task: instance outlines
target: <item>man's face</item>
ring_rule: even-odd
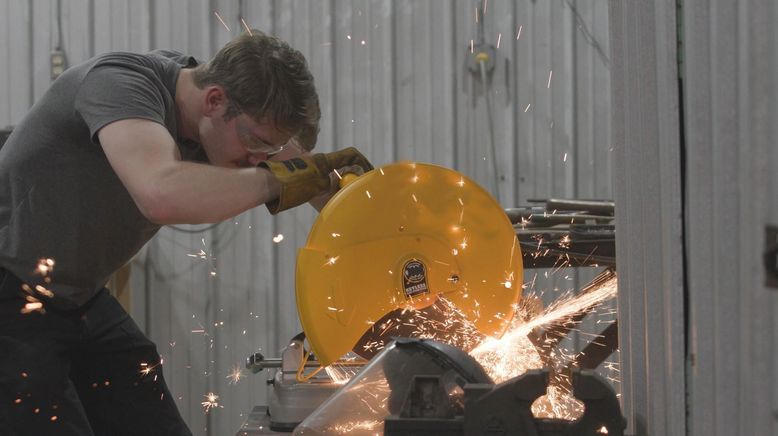
[[[250,167],[255,166],[283,149],[284,145],[290,140],[292,135],[276,126],[272,117],[266,117],[261,120],[257,121],[244,113],[228,120],[223,119],[227,107],[226,98],[222,95],[210,96],[217,97],[206,101],[206,109],[199,125],[200,140],[211,164],[224,167]]]

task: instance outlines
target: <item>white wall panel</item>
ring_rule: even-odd
[[[687,246],[690,323],[689,359],[690,431],[691,435],[778,434],[776,415],[778,408],[778,356],[777,338],[778,290],[765,287],[762,254],[765,249],[765,225],[778,225],[776,138],[776,96],[778,92],[778,35],[774,28],[778,11],[774,0],[748,2],[704,1],[684,1],[684,63],[687,168]]]
[[[10,108],[10,93],[12,88],[10,81],[10,72],[9,68],[0,68],[0,86],[2,86],[4,99],[0,100],[0,126],[4,127],[10,125],[12,120]],[[7,21],[14,19],[9,13],[10,4],[5,3],[0,10],[0,33],[3,37],[3,42],[0,46],[0,59],[10,59],[11,38],[10,28]]]
[[[8,103],[8,108],[11,119],[20,119],[32,104],[32,90],[29,85],[32,60],[31,5],[28,1],[20,0],[11,0],[7,1],[9,19],[6,24],[9,37],[17,35],[27,36],[9,45],[5,59],[13,62],[7,62],[10,88]]]
[[[652,2],[611,0],[610,6],[613,100],[614,189],[616,205],[616,224],[619,234],[616,247],[619,275],[619,330],[624,413],[629,423],[628,433],[638,435],[682,435],[686,433],[684,281],[680,121],[677,76],[676,2],[672,0]]]
[[[49,86],[51,82],[50,75],[50,57],[45,55],[57,46],[57,38],[56,5],[49,0],[32,0],[30,4],[34,26],[29,26],[32,34],[32,45],[30,54],[32,62],[31,69],[26,76],[31,82],[30,87],[34,101],[40,98]],[[21,118],[15,118],[4,124],[0,117],[0,125],[16,123]]]
[[[493,191],[499,182],[501,203],[508,207],[526,203],[527,199],[566,196],[610,198],[611,153],[608,135],[610,110],[609,65],[600,52],[609,53],[606,0],[490,0],[483,20],[485,41],[494,45],[501,34],[495,70],[490,74],[487,87],[465,67],[471,39],[475,39],[475,1],[351,0],[138,0],[63,0],[59,15],[56,0],[0,1],[0,57],[15,61],[0,67],[0,126],[15,124],[49,84],[49,53],[58,43],[57,20],[62,21],[62,43],[71,65],[108,50],[144,51],[157,48],[181,50],[205,61],[224,43],[242,31],[241,17],[251,26],[284,38],[304,53],[316,78],[323,112],[318,150],[327,151],[354,145],[379,166],[401,159],[431,162],[457,169]],[[265,403],[265,375],[249,375],[234,385],[225,376],[249,354],[259,350],[267,356],[278,356],[284,343],[300,329],[294,303],[294,260],[314,219],[315,212],[305,207],[272,217],[261,207],[201,232],[205,225],[163,229],[132,263],[133,315],[156,343],[165,360],[165,374],[183,414],[196,434],[231,435],[253,405]],[[499,181],[495,182],[487,133],[486,92],[491,98]],[[544,287],[565,289],[582,283],[590,274],[582,274],[580,279],[552,278]],[[208,392],[219,394],[222,407],[204,415],[200,403]],[[214,9],[226,21],[229,31],[215,18]],[[281,233],[284,240],[276,244],[272,238]],[[553,69],[551,88],[546,83]]]
[[[60,5],[61,11],[62,37],[62,46],[66,51],[69,65],[74,65],[82,62],[88,59],[94,55],[94,48],[95,44],[93,31],[95,26],[94,15],[94,2],[91,0],[62,0]]]

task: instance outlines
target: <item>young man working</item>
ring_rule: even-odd
[[[0,435],[190,435],[165,384],[156,348],[103,286],[111,274],[122,266],[165,224],[218,222],[265,203],[273,214],[306,202],[321,206],[333,192],[333,169],[370,170],[372,165],[354,148],[326,154],[308,154],[316,142],[320,112],[314,82],[302,55],[282,41],[253,30],[228,43],[209,63],[198,65],[193,58],[170,52],[146,54],[114,53],[98,56],[65,72],[19,124],[0,152]]]

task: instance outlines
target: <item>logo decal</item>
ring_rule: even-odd
[[[426,269],[425,265],[420,261],[416,259],[408,260],[403,267],[403,281],[406,298],[410,298],[422,294],[426,294],[430,292],[427,284]]]

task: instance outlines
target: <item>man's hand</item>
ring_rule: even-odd
[[[268,210],[274,214],[309,201],[320,196],[328,198],[335,192],[331,190],[336,183],[331,177],[338,178],[333,174],[333,170],[353,168],[348,172],[356,172],[355,167],[364,172],[374,169],[371,163],[355,148],[351,147],[346,149],[330,153],[322,153],[306,156],[302,156],[279,162],[267,161],[263,162],[259,165],[269,170],[281,184],[280,196],[277,200],[267,203]]]
[[[365,171],[359,165],[355,165],[351,166],[345,167],[336,170],[330,173],[330,188],[310,200],[309,203],[319,212],[326,204],[338,191],[341,187],[341,179],[347,174],[354,174],[357,176],[363,175]]]

